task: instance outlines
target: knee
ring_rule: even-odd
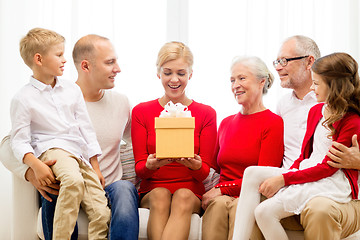
[[[244,171],[243,177],[250,175],[250,176],[254,174],[255,173],[256,173],[257,166],[248,166]]]
[[[117,189],[121,189],[121,191],[136,192],[137,192],[136,188],[135,187],[130,181],[124,180],[118,180],[120,181],[116,181],[109,185],[110,186],[112,186]]]
[[[197,198],[194,193],[191,190],[183,188],[182,189],[178,189],[174,194],[172,198],[172,208],[175,206],[177,209],[183,211],[181,212],[188,211],[192,211],[194,208],[194,204],[195,204],[194,200],[198,199]]]
[[[125,198],[126,201],[128,197],[129,196],[136,197],[136,199],[137,201],[138,193],[135,187],[131,182],[124,180],[120,180],[115,182],[114,182],[105,188],[106,192],[111,196],[113,196],[113,198],[118,199]]]
[[[339,216],[339,212],[337,207],[337,203],[333,201],[330,199],[323,197],[316,197],[309,201],[301,213],[301,222],[304,227],[306,227],[306,225],[311,224],[310,222],[314,223],[323,222],[328,222],[338,218]]]
[[[111,210],[105,205],[101,205],[103,206],[98,206],[96,210],[92,216],[91,215],[87,216],[89,217],[89,221],[94,222],[101,223],[105,223],[109,225],[111,217]]]
[[[258,223],[262,221],[268,221],[269,217],[269,212],[263,204],[260,204],[255,208],[254,213],[255,218]]]
[[[243,177],[243,185],[245,181],[246,184],[260,184],[259,179],[262,179],[257,177],[259,173],[259,167],[257,166],[250,166],[245,169]]]
[[[70,176],[65,176],[60,179],[60,183],[61,189],[66,190],[64,189],[76,191],[78,193],[83,193],[85,188],[84,181],[82,177],[78,175],[68,175]]]
[[[161,210],[161,209],[165,210],[169,210],[170,209],[171,193],[168,189],[159,187],[152,190],[149,194],[151,194],[150,197],[150,209],[156,209]]]
[[[219,196],[215,198],[210,202],[208,207],[206,211],[221,212],[226,213],[224,212],[228,212],[228,201],[227,201],[222,197],[224,196]]]

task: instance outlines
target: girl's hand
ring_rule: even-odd
[[[210,203],[211,200],[218,196],[221,196],[222,194],[220,188],[216,188],[214,187],[211,189],[203,195],[202,200],[202,207],[205,211],[206,209]]]
[[[196,154],[195,153],[194,158],[184,158],[176,159],[176,163],[177,162],[193,170],[199,170],[202,166],[202,160],[200,156]]]
[[[173,159],[158,159],[156,158],[156,154],[150,154],[147,159],[146,166],[148,169],[153,170],[159,169],[161,167],[168,164],[173,162],[175,160]]]
[[[260,186],[259,188],[259,192],[263,195],[268,198],[270,198],[276,194],[281,188],[285,186],[284,178],[283,175],[279,175],[281,176],[277,176],[266,179]]]

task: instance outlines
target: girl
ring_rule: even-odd
[[[317,102],[325,102],[316,105],[310,110],[307,123],[307,130],[304,138],[300,157],[294,163],[289,170],[270,167],[250,167],[245,170],[244,178],[236,215],[234,239],[249,239],[255,220],[266,239],[288,239],[286,234],[280,223],[280,219],[296,214],[300,214],[307,202],[317,196],[327,197],[342,204],[358,198],[358,187],[357,183],[358,171],[349,169],[341,169],[330,167],[326,162],[330,160],[326,155],[332,141],[336,141],[347,146],[351,146],[351,135],[360,133],[360,91],[358,69],[358,64],[351,56],[345,53],[334,53],[317,60],[312,67],[313,84],[311,88],[316,94]],[[260,193],[269,198],[260,204]]]

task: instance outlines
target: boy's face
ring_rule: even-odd
[[[64,65],[66,61],[64,57],[64,43],[60,43],[55,45],[54,45],[48,50],[46,54],[42,56],[42,70],[44,75],[52,76],[53,77],[58,76],[62,76],[63,74],[64,69]]]
[[[93,63],[93,67],[91,73],[91,78],[93,82],[94,86],[100,89],[110,89],[114,87],[115,78],[117,73],[121,72],[120,68],[117,62],[117,57],[113,46],[110,41],[106,40],[98,40],[95,45],[95,58]]]

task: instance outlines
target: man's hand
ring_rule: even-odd
[[[331,166],[336,168],[355,169],[360,170],[360,156],[359,145],[357,141],[357,135],[355,134],[352,138],[352,146],[350,147],[349,148],[337,142],[333,142],[333,144],[327,154],[328,157],[334,161],[328,161],[327,163]]]
[[[36,178],[35,175],[34,171],[30,168],[29,167],[25,174],[25,178],[35,187],[44,198],[50,202],[52,202],[52,200],[47,193],[53,194],[54,195],[58,195],[60,187],[58,183],[53,183],[47,186],[42,186]],[[56,163],[56,160],[47,160],[49,161],[44,161],[45,164],[50,167],[51,166]]]
[[[218,196],[221,196],[222,194],[220,188],[217,188],[213,187],[213,188],[204,194],[202,198],[202,207],[205,211],[208,206],[211,200]]]
[[[285,184],[283,175],[279,175],[279,176],[272,177],[267,179],[261,184],[259,188],[259,192],[263,195],[268,198],[270,198],[276,194]]]

